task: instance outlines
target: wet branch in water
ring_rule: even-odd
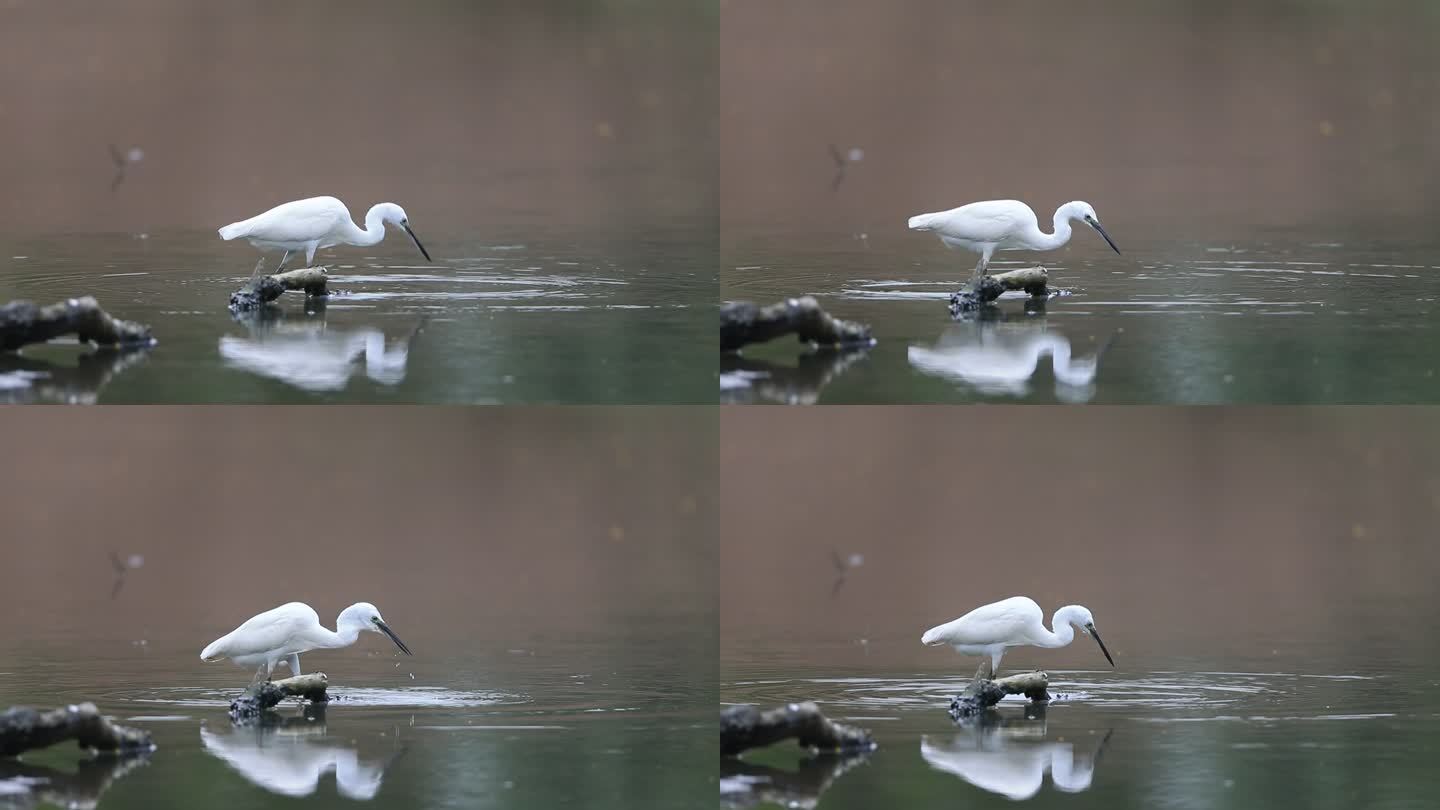
[[[328,703],[327,676],[323,673],[312,673],[274,681],[268,681],[251,684],[240,697],[231,702],[229,712],[232,721],[238,722],[255,718],[287,698],[298,697],[316,704]]]
[[[971,717],[992,707],[1007,695],[1019,694],[1028,697],[1033,703],[1043,703],[1049,701],[1047,672],[1036,671],[1008,676],[1000,679],[979,678],[951,701],[949,712],[953,718]]]
[[[115,318],[104,311],[93,297],[86,296],[44,306],[20,299],[0,306],[0,351],[13,351],[29,344],[42,343],[60,336],[73,333],[81,342],[89,342],[104,346],[146,346],[154,343],[149,326]]]
[[[0,756],[16,756],[26,751],[46,747],[72,739],[82,748],[100,751],[148,751],[154,748],[149,732],[125,727],[113,723],[103,716],[92,702],[43,711],[24,707],[13,707],[0,714]]]
[[[1048,272],[1042,265],[1030,268],[1022,268],[992,275],[985,276],[980,285],[978,293],[970,289],[965,289],[951,295],[949,304],[952,314],[976,310],[997,299],[1005,292],[1019,290],[1025,292],[1033,298],[1045,298],[1049,295],[1048,280]]]
[[[721,756],[734,756],[752,748],[767,746],[779,741],[792,738],[802,747],[825,751],[870,751],[876,746],[868,730],[833,722],[825,717],[815,703],[806,701],[763,711],[753,706],[735,706],[722,710],[720,720]]]
[[[721,310],[721,352],[735,351],[747,344],[765,342],[787,334],[795,334],[799,341],[838,346],[869,345],[872,341],[869,325],[836,319],[824,311],[813,297],[806,296],[796,299],[789,299],[764,307],[748,302],[735,302],[724,305]]]
[[[236,313],[254,310],[280,297],[285,291],[303,290],[307,297],[322,297],[328,295],[328,273],[324,267],[308,267],[284,272],[280,274],[260,276],[231,294],[229,308]]]

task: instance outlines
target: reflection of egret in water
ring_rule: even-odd
[[[246,320],[252,334],[248,337],[224,336],[219,341],[219,353],[228,366],[280,381],[310,392],[337,391],[344,389],[352,377],[363,369],[364,376],[383,385],[392,386],[404,381],[410,346],[424,321],[392,346],[388,346],[383,332],[372,327],[350,330],[327,328],[323,319],[294,322],[265,320],[268,315]]]
[[[907,353],[911,366],[925,373],[962,382],[987,395],[1025,396],[1042,357],[1051,356],[1057,397],[1067,402],[1087,402],[1093,397],[1099,362],[1110,341],[1108,337],[1090,357],[1074,357],[1069,339],[1059,334],[1047,331],[1044,323],[998,323],[982,321],[953,326],[944,333],[934,347],[910,346]]]
[[[788,367],[731,353],[722,354],[720,384],[722,404],[741,404],[759,402],[790,404],[814,404],[819,399],[819,393],[826,385],[868,354],[868,347],[848,348],[834,348],[826,347],[800,354],[795,367]]]
[[[201,742],[206,752],[224,761],[233,769],[254,784],[271,792],[293,797],[303,797],[316,793],[321,776],[334,772],[337,791],[348,799],[372,800],[379,791],[385,770],[399,754],[393,754],[378,762],[363,762],[355,749],[326,737],[326,725],[303,717],[290,717],[278,724],[237,728],[223,732],[215,732],[204,727],[200,729]]]
[[[1107,731],[1092,750],[1080,750],[1072,743],[1046,741],[1046,721],[1043,707],[1034,707],[1027,717],[1002,718],[993,710],[964,725],[963,729],[947,742],[927,735],[921,739],[921,757],[934,769],[957,776],[983,790],[1017,800],[1032,798],[1041,790],[1047,770],[1055,789],[1066,792],[1080,792],[1090,788],[1096,764],[1114,730]]]
[[[148,761],[148,751],[80,759],[73,774],[46,766],[22,762],[17,759],[0,758],[0,808],[18,810],[44,806],[75,808],[91,808],[99,805],[101,797],[113,783]]]
[[[722,808],[741,808],[762,805],[776,805],[789,808],[812,808],[817,805],[822,794],[842,775],[868,758],[869,753],[821,754],[803,759],[796,770],[790,771],[766,765],[749,763],[737,758],[721,758],[720,796]]]

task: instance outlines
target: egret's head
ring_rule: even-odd
[[[1075,625],[1088,634],[1093,630],[1094,624],[1094,619],[1091,611],[1083,606],[1077,605],[1068,607],[1068,614],[1066,618],[1070,623]]]
[[[1082,632],[1094,638],[1109,663],[1114,667],[1114,661],[1101,639],[1095,624],[1094,618],[1090,610],[1081,605],[1069,605],[1057,612],[1058,619],[1080,628]]]
[[[402,207],[394,203],[384,202],[376,205],[372,208],[370,216],[378,216],[382,222],[396,225],[402,228],[410,237],[427,261],[433,261],[424,247],[410,226],[408,216]]]
[[[1099,233],[1106,242],[1118,255],[1120,251],[1108,234],[1101,225],[1095,209],[1088,203],[1083,201],[1068,202],[1064,207],[1070,219],[1083,221]]]
[[[366,602],[358,602],[345,609],[337,620],[337,629],[347,626],[353,626],[358,629],[383,634],[390,638],[402,652],[408,655],[412,654],[409,649],[387,625],[374,605]]]

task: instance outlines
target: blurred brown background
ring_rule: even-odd
[[[71,630],[115,638],[184,636],[190,627],[197,645],[261,610],[291,600],[309,601],[328,625],[342,608],[360,599],[376,603],[413,648],[473,626],[504,639],[532,633],[566,636],[631,625],[628,632],[644,639],[649,617],[691,622],[714,633],[714,411],[674,408],[489,408],[287,407],[153,408],[80,411],[36,407],[12,411],[3,422],[5,471],[0,489],[0,609],[13,640],[47,638]],[[144,566],[129,573],[120,597],[111,601],[111,553],[144,555]]]
[[[653,223],[656,217],[714,212],[715,19],[703,4],[632,0],[512,0],[407,2],[343,0],[190,3],[182,0],[4,0],[0,8],[0,174],[0,232],[130,231],[171,227],[217,227],[290,199],[329,193],[344,199],[359,218],[372,203],[387,199],[407,206],[421,234],[507,221],[610,225]],[[145,156],[114,194],[108,144],[142,147]]]
[[[757,647],[810,651],[816,643],[872,641],[870,650],[906,667],[954,667],[954,654],[921,647],[921,632],[990,601],[1018,594],[1032,596],[1049,616],[1064,603],[1088,605],[1116,658],[1135,668],[1164,654],[1283,655],[1289,638],[1330,637],[1333,655],[1431,660],[1440,649],[1427,632],[1440,602],[1433,587],[1440,560],[1434,530],[1440,515],[1440,412],[1421,408],[1082,408],[1029,406],[968,409],[949,407],[785,409],[737,407],[722,409],[721,508],[725,514],[720,568],[722,656],[752,657]],[[1104,665],[1092,644],[1043,656],[1048,666]],[[865,554],[834,598],[832,552]]]
[[[1135,226],[1203,219],[1226,224],[1282,225],[1338,221],[1386,226],[1391,218],[1422,224],[1440,192],[1440,7],[1424,2],[1344,3],[1304,0],[1258,3],[1235,0],[1102,0],[1096,2],[909,0],[882,3],[865,0],[721,0],[721,206],[728,237],[755,227],[903,231],[906,216],[988,198],[1018,198],[1032,203],[1046,225],[1056,205],[1075,198],[1091,201],[1108,221]],[[826,143],[865,149],[837,195],[829,190],[834,167]]]

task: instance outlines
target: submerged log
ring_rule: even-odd
[[[93,297],[85,296],[42,307],[30,301],[19,300],[0,306],[0,351],[13,351],[29,344],[46,342],[56,337],[73,333],[81,343],[89,342],[104,346],[147,346],[155,343],[148,326],[115,318],[104,311]]]
[[[25,762],[17,759],[0,759],[0,807],[9,810],[27,810],[38,807],[83,808],[96,808],[105,792],[117,781],[135,769],[147,763],[151,752],[146,750],[120,752],[100,757],[86,755],[77,761],[73,771]]]
[[[284,272],[279,274],[261,276],[230,295],[229,308],[236,313],[254,310],[280,297],[285,291],[303,290],[307,297],[320,297],[328,295],[328,271],[323,267],[309,267]]]
[[[824,716],[815,703],[806,701],[764,711],[752,706],[733,706],[722,711],[720,721],[721,756],[733,756],[751,748],[762,747],[793,737],[801,747],[824,751],[854,752],[871,750],[876,746],[868,730],[833,722]]]
[[[732,352],[721,355],[721,385],[720,400],[723,405],[761,401],[788,404],[815,404],[823,387],[869,354],[869,346],[848,348],[824,347],[805,351],[799,355],[794,366],[786,366],[760,359],[746,357]]]
[[[811,342],[822,345],[844,346],[869,345],[873,342],[869,325],[837,319],[825,312],[813,297],[805,297],[789,299],[764,307],[748,302],[735,302],[724,305],[721,310],[721,352],[735,351],[747,344],[765,342],[787,334],[795,334],[799,342]]]
[[[242,695],[231,702],[229,712],[231,719],[237,722],[255,718],[287,698],[298,697],[315,704],[327,704],[329,699],[327,691],[328,678],[324,673],[311,673],[275,681],[267,681],[251,684]]]
[[[74,739],[81,748],[101,751],[148,751],[154,748],[149,732],[125,727],[113,723],[101,714],[93,703],[82,703],[45,711],[24,707],[13,707],[0,714],[0,756],[16,756],[29,750],[47,747],[59,742]]]
[[[1032,299],[1049,297],[1048,271],[1042,266],[1022,268],[992,275],[985,276],[980,283],[978,293],[971,287],[952,294],[949,305],[952,313],[966,312],[976,310],[997,299],[1005,292],[1018,290],[1027,293]]]
[[[1048,673],[1037,671],[1008,676],[1000,679],[978,678],[959,695],[952,699],[949,709],[952,718],[971,717],[992,707],[1007,695],[1024,695],[1034,703],[1044,703],[1050,700],[1048,689]]]
[[[804,758],[795,770],[787,770],[763,764],[750,763],[736,758],[722,758],[720,765],[720,802],[722,807],[735,809],[769,805],[787,808],[815,808],[826,790],[849,770],[868,760],[869,751],[852,753],[824,753]]]

